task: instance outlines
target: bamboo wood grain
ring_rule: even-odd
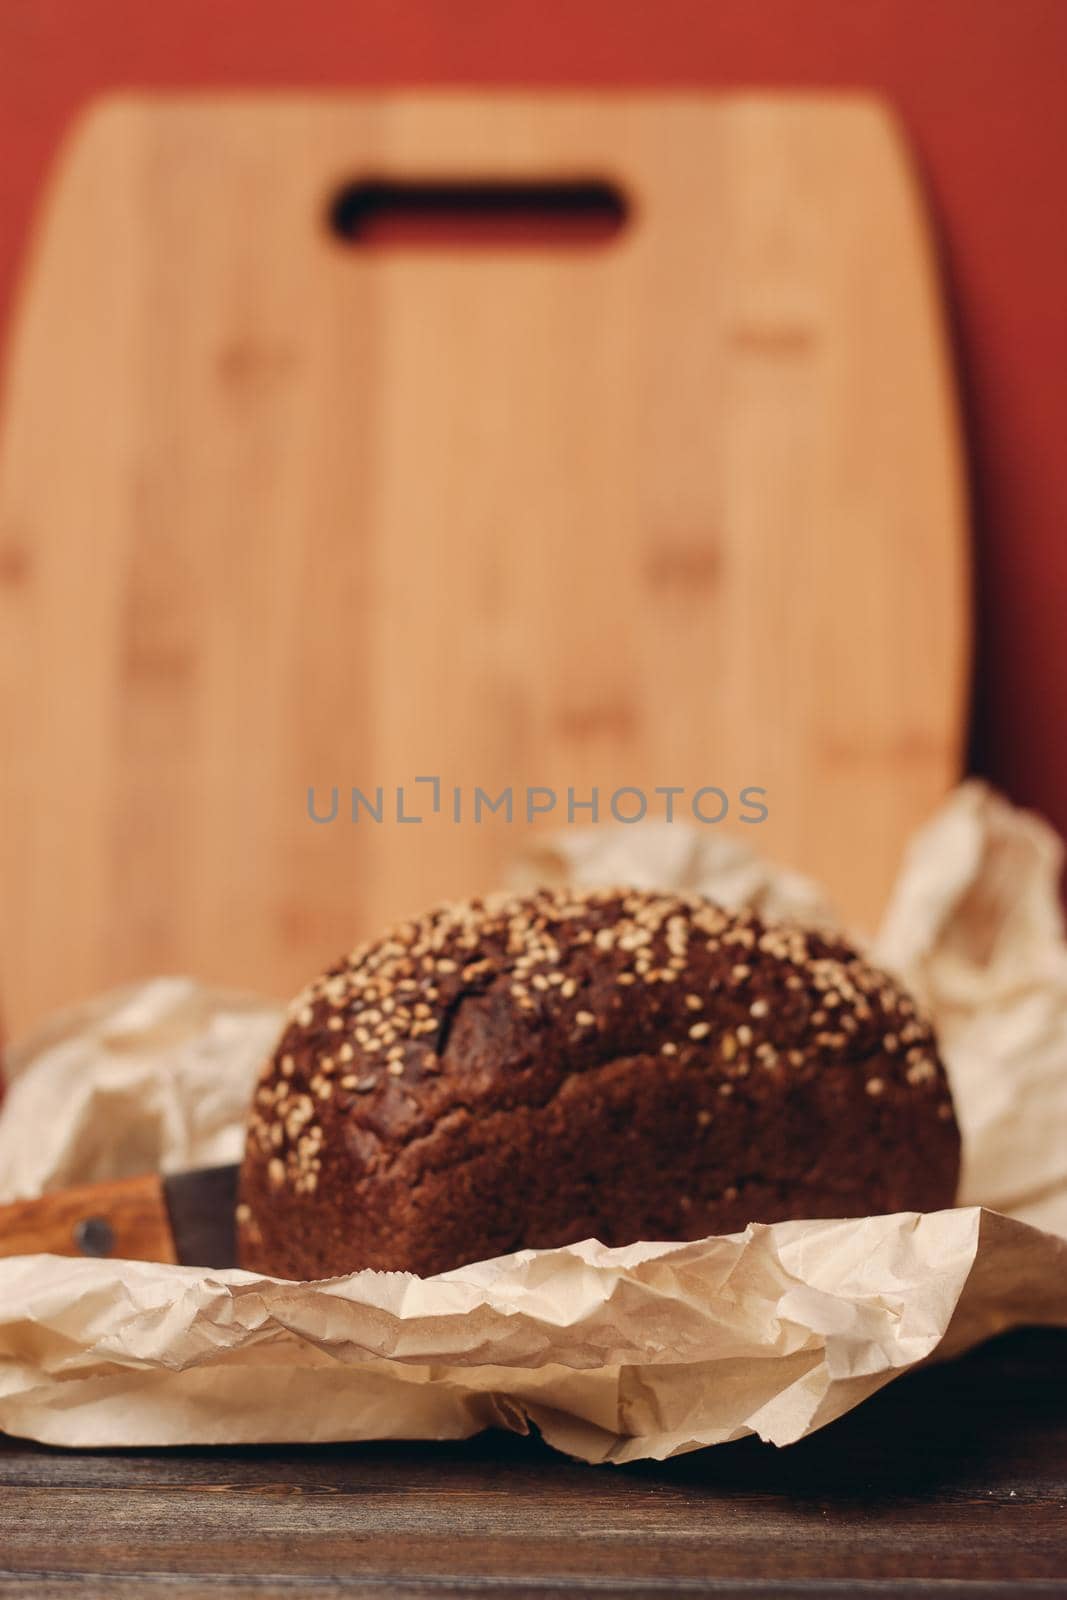
[[[77,1228],[89,1218],[105,1220],[113,1242],[107,1251],[91,1251],[116,1258],[173,1263],[177,1260],[160,1177],[153,1174],[63,1190],[37,1199],[0,1206],[0,1257],[42,1253],[76,1256],[88,1253],[79,1246]]]
[[[921,208],[897,130],[882,105],[861,97],[400,95],[127,97],[100,104],[72,134],[52,184],[27,269],[8,370],[0,458],[0,985],[14,1033],[52,1006],[127,978],[172,969],[285,995],[361,936],[436,899],[496,887],[524,837],[519,822],[452,826],[446,809],[417,826],[309,822],[307,790],[385,789],[436,773],[450,787],[548,785],[581,798],[621,786],[766,787],[771,820],[736,835],[825,880],[854,923],[875,922],[907,836],[959,775],[967,656],[965,521],[957,424],[939,297]],[[604,176],[633,197],[633,224],[615,243],[596,250],[358,251],[331,239],[323,220],[339,184],[362,172],[423,178]]]

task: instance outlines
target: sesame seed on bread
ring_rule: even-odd
[[[954,1202],[960,1139],[933,1031],[901,988],[840,938],[724,910],[699,896],[606,889],[542,891],[439,907],[352,951],[299,994],[254,1095],[241,1180],[238,1228],[241,1265],[282,1277],[322,1277],[368,1267],[430,1274],[523,1247],[555,1246],[592,1235],[614,1246],[646,1238],[694,1238],[743,1228],[748,1222],[934,1209]]]

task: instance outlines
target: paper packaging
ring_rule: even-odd
[[[0,1428],[67,1446],[462,1437],[494,1424],[521,1431],[533,1422],[553,1445],[592,1462],[658,1457],[755,1433],[782,1446],[829,1422],[920,1361],[953,1354],[1015,1323],[1067,1323],[1067,952],[1057,896],[1061,846],[1047,828],[973,783],[953,796],[910,849],[873,953],[909,981],[939,1024],[966,1144],[961,1207],[945,1212],[750,1227],[743,1235],[609,1250],[595,1242],[510,1256],[429,1279],[371,1272],[304,1285],[237,1272],[39,1256],[0,1260]],[[71,1182],[237,1158],[252,1079],[279,1026],[281,1007],[174,979],[126,989],[61,1016],[10,1056],[11,1090],[0,1119],[0,1200]],[[831,915],[814,886],[761,864],[734,842],[669,827],[568,833],[523,870],[539,876],[694,887],[731,903],[827,921]]]

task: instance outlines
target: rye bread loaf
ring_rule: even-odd
[[[357,948],[300,994],[254,1095],[238,1207],[239,1258],[244,1267],[289,1278],[323,1277],[368,1267],[431,1274],[523,1247],[550,1247],[592,1236],[612,1246],[644,1239],[690,1239],[776,1220],[935,1209],[954,1203],[960,1142],[946,1079],[930,1027],[901,988],[840,939],[725,911],[698,897],[630,890],[569,890],[441,907]]]

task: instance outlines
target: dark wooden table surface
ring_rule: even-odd
[[[550,1595],[639,1596],[928,1596],[961,1597],[1067,1595],[1067,1332],[1042,1330],[1011,1334],[954,1364],[911,1375],[815,1437],[782,1452],[750,1440],[658,1464],[590,1469],[551,1452],[539,1440],[492,1434],[462,1444],[74,1453],[0,1439],[0,1595],[147,1597],[359,1595],[521,1597]]]

